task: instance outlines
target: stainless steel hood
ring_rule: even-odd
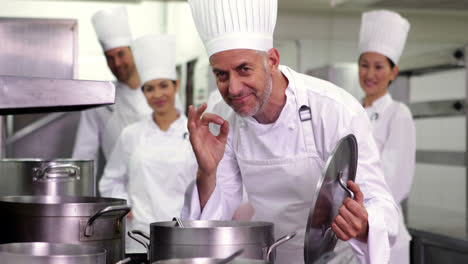
[[[113,104],[115,100],[115,86],[110,82],[95,81],[69,80],[45,78],[10,76],[0,76],[0,115],[34,113],[53,112],[76,111],[102,105]]]

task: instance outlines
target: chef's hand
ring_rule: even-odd
[[[216,173],[217,167],[223,156],[229,130],[229,124],[219,116],[211,113],[207,113],[202,116],[207,107],[206,103],[203,103],[196,111],[193,106],[189,106],[188,123],[188,128],[190,136],[190,141],[196,157],[198,165],[197,183],[201,205],[202,209],[216,186]],[[220,133],[216,136],[211,133],[209,129],[209,123],[214,123],[220,125]]]
[[[126,215],[127,219],[133,219],[133,216],[132,211],[128,211],[130,212]]]
[[[362,242],[367,242],[368,230],[368,214],[366,209],[363,204],[363,194],[360,189],[358,185],[352,181],[348,181],[348,186],[354,194],[355,199],[353,200],[347,196],[343,202],[343,203],[339,209],[339,214],[335,218],[332,224],[332,229],[339,239],[346,241],[352,238],[356,238],[358,240]]]

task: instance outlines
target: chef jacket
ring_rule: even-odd
[[[116,95],[115,104],[87,110],[82,112],[73,152],[72,157],[76,159],[92,159],[97,160],[100,146],[107,161],[115,144],[117,139],[124,127],[135,122],[152,113],[152,109],[149,106],[144,95],[140,89],[131,89],[125,84],[121,82],[114,82],[116,89]]]
[[[384,176],[396,202],[400,203],[408,197],[411,187],[414,174],[415,160],[415,127],[411,113],[407,106],[402,103],[394,101],[389,93],[386,94],[373,102],[371,106],[365,108],[373,127],[373,134],[378,148],[381,155]],[[411,238],[409,233],[405,225],[403,216],[401,213],[399,224],[399,232],[396,243],[391,252],[391,263],[409,263],[409,242]]]
[[[189,141],[187,126],[187,118],[181,113],[179,118],[172,123],[166,132],[161,130],[150,115],[140,121],[126,127],[121,134],[107,164],[102,178],[99,184],[99,190],[103,196],[125,199],[132,209],[133,218],[127,220],[127,230],[137,229],[149,233],[149,223],[160,221],[170,221],[174,216],[179,216],[183,205],[185,191],[189,183],[194,180],[197,168],[196,160]],[[144,252],[144,248],[130,239],[126,239],[126,246],[127,252]]]
[[[281,71],[289,81],[286,91],[287,100],[278,119],[273,124],[261,124],[251,117],[243,118],[231,111],[227,119],[230,125],[228,138],[224,155],[217,169],[217,180],[215,189],[201,212],[197,187],[193,186],[191,196],[187,196],[181,217],[185,219],[214,219],[229,220],[242,199],[242,189],[243,181],[248,193],[249,199],[255,210],[254,220],[269,221],[275,223],[275,235],[278,237],[296,229],[297,234],[295,238],[277,248],[277,263],[304,263],[303,248],[307,217],[312,204],[314,187],[310,182],[317,182],[327,159],[341,138],[349,134],[355,134],[358,144],[358,164],[356,181],[364,195],[364,204],[368,213],[369,230],[367,244],[352,238],[349,243],[360,263],[387,263],[392,245],[398,232],[398,208],[393,199],[384,180],[378,151],[372,136],[371,125],[362,106],[350,94],[328,82],[298,73],[285,66],[280,66]],[[248,171],[242,164],[241,160],[255,162],[262,159],[263,164],[273,164],[285,162],[289,157],[298,156],[302,159],[312,157],[318,160],[319,167],[314,167],[314,171],[297,175],[293,165],[288,174],[270,172],[266,175],[257,170],[256,175],[243,175],[242,171]],[[263,201],[267,201],[269,209],[259,207],[253,197],[264,188],[270,188],[275,191],[265,194]],[[309,106],[311,119],[304,124],[298,113],[303,102]],[[303,138],[310,138],[309,134],[313,134],[314,148],[313,153],[307,152],[309,142]],[[262,179],[255,183],[251,178]],[[288,180],[288,176],[295,177]]]

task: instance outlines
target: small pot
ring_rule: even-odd
[[[130,207],[126,205],[126,201],[122,199],[90,197],[50,196],[9,196],[0,198],[0,210],[3,214],[0,218],[1,233],[0,238],[0,244],[6,243],[29,242],[44,242],[74,244],[84,246],[92,246],[107,249],[107,264],[113,264],[124,257],[125,240],[125,215],[130,211]]]
[[[49,243],[41,242],[34,242],[32,243],[13,243],[0,245],[0,258],[2,263],[15,264],[23,264],[27,263],[42,264],[106,264],[106,250],[102,248],[87,246],[68,244]]]
[[[186,258],[184,259],[177,259],[161,260],[151,263],[154,264],[216,264],[221,263],[225,259],[207,258]],[[265,260],[251,259],[246,259],[238,258],[233,260],[232,260],[228,263],[231,264],[269,264],[272,263]]]
[[[240,258],[245,258],[270,261],[274,263],[276,247],[289,240],[295,236],[295,231],[279,239],[275,243],[273,232],[273,223],[267,222],[239,221],[183,221],[183,227],[178,226],[177,221],[168,221],[166,222],[157,222],[150,225],[151,236],[140,231],[136,230],[128,232],[129,236],[147,248],[148,252],[148,258],[150,262],[161,260],[177,258],[225,258],[230,254],[240,249],[244,250]],[[150,241],[150,244],[139,238],[135,237],[136,234]]]

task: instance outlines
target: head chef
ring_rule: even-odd
[[[339,213],[329,222],[337,237],[348,242],[355,251],[355,256],[364,262],[369,259],[373,263],[384,263],[388,259],[390,243],[394,238],[397,228],[398,210],[384,182],[370,123],[363,108],[352,96],[330,83],[298,73],[285,66],[280,66],[280,54],[273,46],[273,34],[276,22],[277,0],[258,0],[254,1],[238,0],[189,0],[196,26],[205,46],[220,94],[231,110],[225,119],[213,113],[226,111],[215,106],[212,113],[205,113],[206,103],[198,108],[190,107],[188,125],[191,143],[198,162],[197,178],[191,196],[187,196],[181,217],[191,219],[231,219],[242,200],[242,190],[244,186],[255,212],[253,219],[274,222],[275,234],[280,236],[296,230],[296,237],[277,249],[276,263],[305,263],[304,246],[307,218],[324,165],[332,150],[344,135],[354,134],[359,142],[359,161],[355,183],[349,180],[348,187],[355,193],[355,199],[346,198],[342,203],[338,201]],[[209,123],[219,124],[219,131],[213,134],[209,130]]]
[[[405,104],[395,101],[387,90],[389,85],[398,75],[398,63],[404,48],[410,26],[409,22],[397,13],[387,10],[377,10],[363,13],[360,33],[359,48],[359,77],[361,86],[366,95],[362,102],[373,126],[373,133],[382,161],[384,176],[396,202],[399,204],[408,197],[414,176],[415,158],[415,127],[410,110]],[[410,242],[411,238],[405,225],[403,215],[400,215],[398,238],[391,250],[390,263],[409,263]]]
[[[129,88],[138,88],[140,84],[140,80],[134,61],[130,47],[133,42],[128,21],[127,9],[122,6],[113,8],[99,11],[93,15],[92,20],[93,25],[99,41],[103,49],[109,68],[118,81],[127,84]]]

